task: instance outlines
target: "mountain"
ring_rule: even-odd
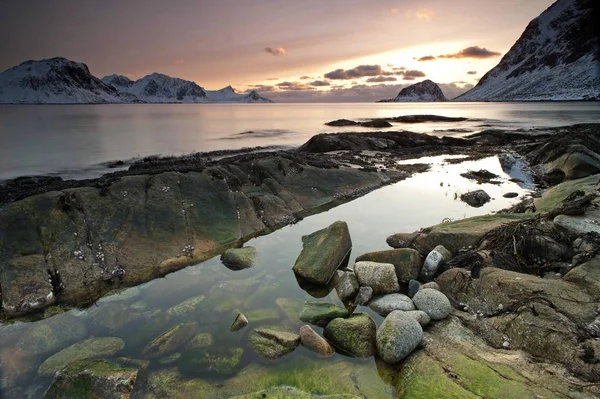
[[[392,99],[382,100],[379,102],[441,102],[448,101],[439,86],[431,80],[424,80],[424,81],[411,85],[401,90],[397,96]]]
[[[521,36],[496,67],[486,73],[475,87],[466,93],[455,99],[459,101],[523,101],[600,99],[600,61],[598,57],[593,10],[593,3],[598,0],[558,0],[539,16],[530,22]]]
[[[110,82],[119,92],[135,95],[141,101],[147,103],[203,103],[210,102],[203,88],[199,86],[194,82],[172,77],[158,73],[154,73],[145,76],[136,81],[132,81],[124,76],[112,75],[102,78],[102,81],[106,83]]]
[[[230,86],[214,91],[206,91],[207,96],[211,102],[217,102],[221,103],[232,102],[241,102],[245,103],[256,102],[260,102],[271,103],[272,101],[266,98],[261,96],[254,90],[253,90],[246,94],[239,94]]]
[[[61,57],[35,61],[28,61],[0,73],[0,103],[56,104],[61,103],[128,103],[139,101],[133,96],[121,93],[113,87],[106,84],[92,75],[85,64],[71,61]]]

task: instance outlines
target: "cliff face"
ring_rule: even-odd
[[[600,99],[600,64],[593,6],[594,0],[559,0],[537,17],[531,21],[521,36],[496,67],[489,71],[474,88],[455,99],[462,101],[524,101]]]

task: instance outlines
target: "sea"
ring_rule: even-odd
[[[395,373],[376,358],[358,359],[339,353],[325,359],[302,347],[276,360],[266,361],[257,357],[248,341],[252,330],[258,327],[297,331],[302,324],[297,315],[307,299],[342,305],[334,289],[316,295],[300,287],[291,268],[302,247],[302,237],[339,220],[347,221],[353,245],[350,261],[367,252],[387,249],[386,236],[398,232],[411,232],[434,224],[495,212],[514,204],[534,189],[510,180],[495,156],[461,163],[448,162],[453,156],[424,157],[399,162],[431,164],[429,170],[245,243],[256,248],[258,255],[253,268],[238,271],[226,268],[217,257],[141,285],[116,291],[87,308],[58,310],[52,318],[0,323],[0,397],[42,398],[53,378],[38,371],[50,357],[61,358],[71,345],[92,337],[117,337],[123,342],[123,348],[102,358],[125,365],[141,359],[150,362],[139,371],[138,397],[226,398],[266,389],[276,385],[286,385],[317,394],[347,394],[370,398],[394,398],[396,390],[387,376]],[[96,176],[106,171],[108,162],[128,160],[155,154],[168,155],[259,146],[297,147],[316,133],[350,130],[325,126],[325,122],[341,118],[356,120],[417,114],[429,114],[471,118],[459,123],[394,124],[394,128],[439,135],[465,136],[485,129],[532,129],[600,121],[600,103],[570,103],[315,104],[181,105],[104,105],[0,106],[0,178],[7,179],[22,175],[49,174],[78,179]],[[195,338],[158,359],[146,359],[144,349],[161,334],[180,323],[196,322]],[[483,188],[493,199],[481,208],[473,208],[457,199],[461,193]],[[498,175],[502,184],[478,184],[459,175],[467,171],[485,169]],[[250,325],[234,334],[226,331],[240,310],[250,319]],[[379,326],[383,318],[366,306],[355,311],[368,313]],[[177,305],[185,302],[187,311],[179,314]],[[517,192],[517,198],[503,198],[506,192]],[[351,127],[353,131],[373,129]]]

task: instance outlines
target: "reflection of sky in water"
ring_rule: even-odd
[[[286,326],[294,330],[304,323],[287,318],[274,301],[281,297],[300,303],[313,298],[299,287],[291,268],[302,247],[300,237],[327,226],[337,220],[343,220],[348,223],[353,243],[350,265],[357,256],[366,252],[388,249],[385,238],[394,232],[409,232],[441,222],[445,218],[455,219],[488,213],[516,203],[519,199],[505,199],[501,195],[512,190],[522,195],[527,192],[508,180],[495,157],[455,165],[443,164],[443,156],[406,161],[401,163],[432,163],[431,170],[390,186],[384,187],[357,199],[320,214],[308,217],[296,224],[285,227],[269,235],[253,239],[246,244],[256,247],[259,255],[253,268],[239,271],[232,271],[224,267],[217,258],[179,271],[126,291],[134,296],[119,301],[112,297],[102,299],[89,309],[56,316],[60,318],[78,316],[86,325],[89,336],[117,336],[125,339],[126,347],[118,356],[142,357],[140,352],[149,341],[170,326],[180,322],[194,320],[200,324],[198,333],[207,332],[213,334],[216,348],[245,347],[241,368],[258,366],[275,371],[285,367],[292,369],[305,366],[309,361],[332,365],[342,361],[344,365],[365,374],[365,366],[374,373],[371,379],[372,387],[384,397],[390,397],[390,388],[376,376],[376,367],[373,359],[350,359],[338,354],[329,359],[319,359],[317,355],[302,347],[279,360],[266,365],[258,361],[247,343],[247,335],[251,329],[264,325]],[[207,296],[198,313],[183,319],[174,319],[141,341],[140,337],[147,333],[147,326],[159,319],[168,308],[185,300],[200,295]],[[480,188],[486,190],[494,200],[480,208],[472,208],[460,201],[454,199],[454,195]],[[112,308],[118,313],[137,314],[136,320],[110,331],[102,324],[100,315]],[[501,176],[503,185],[477,184],[458,175],[469,170],[486,169]],[[227,331],[239,308],[250,318],[250,325],[237,335]],[[24,371],[29,365],[33,371],[49,355],[36,358],[19,358],[19,367]],[[14,345],[19,336],[8,341],[0,328],[0,343],[3,351]],[[253,320],[253,310],[272,315],[260,321]],[[214,381],[226,390],[233,386],[232,379]],[[382,319],[367,308],[361,306],[357,311],[370,313],[379,325]],[[334,290],[323,300],[341,304]],[[255,282],[254,289],[247,291],[244,287],[246,282]],[[49,384],[47,380],[25,381],[25,385],[36,383]],[[150,366],[151,371],[163,367],[155,361]],[[352,384],[351,380],[340,377],[339,384]],[[30,328],[34,323],[30,323],[17,328]],[[219,311],[219,307],[226,305],[228,310]],[[219,301],[211,303],[211,298],[219,297]]]

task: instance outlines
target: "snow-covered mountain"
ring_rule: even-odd
[[[113,85],[119,92],[131,94],[135,96],[143,102],[150,103],[203,103],[210,102],[203,88],[199,86],[194,82],[168,76],[163,74],[154,73],[143,77],[136,81],[132,81],[124,76],[115,75],[111,75],[101,78],[103,82]]]
[[[439,102],[448,101],[439,86],[431,80],[428,79],[409,86],[401,90],[395,98],[379,101],[382,102]]]
[[[28,61],[0,73],[0,103],[56,104],[61,103],[124,103],[139,102],[134,96],[121,93],[113,87],[106,84],[92,75],[85,64],[74,62],[64,58],[57,57],[38,61]]]
[[[600,99],[600,61],[598,57],[593,10],[593,3],[599,0],[558,0],[538,17],[531,21],[521,36],[496,67],[488,72],[473,89],[455,99],[459,101],[524,101]]]
[[[261,96],[254,90],[251,91],[245,94],[239,94],[230,86],[228,86],[219,90],[211,91],[206,90],[206,95],[211,102],[227,103],[228,102],[240,102],[244,103],[257,102],[263,102],[268,103],[273,102],[267,98]]]

